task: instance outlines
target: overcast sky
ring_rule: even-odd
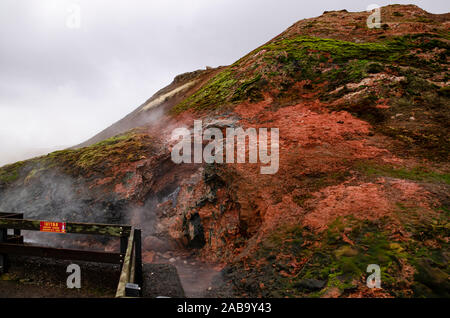
[[[413,3],[432,13],[444,13],[449,11],[449,0],[401,1],[355,0],[349,1],[325,0],[306,1],[294,0],[169,0],[0,0],[0,165],[82,142],[121,118],[136,108],[157,91],[171,82],[177,74],[202,68],[230,64],[253,49],[269,40],[300,19],[321,15],[326,10],[346,9],[350,11],[364,11],[369,4]]]

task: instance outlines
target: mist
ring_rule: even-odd
[[[322,15],[323,11],[345,9],[352,11],[363,11],[375,1],[325,1],[306,2],[295,0],[242,0],[155,0],[149,1],[127,0],[108,1],[100,0],[2,0],[0,7],[0,166],[78,144],[86,140],[134,110],[157,91],[170,83],[177,74],[204,68],[230,64],[253,49],[266,42],[300,19]],[[441,0],[429,1],[376,1],[380,5],[396,3],[413,3],[432,13],[444,13],[448,11],[448,1]],[[75,8],[79,8],[79,25],[70,24]]]

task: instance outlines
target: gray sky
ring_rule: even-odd
[[[413,3],[432,13],[444,13],[450,11],[448,0],[403,1],[355,0],[349,1],[323,0],[309,1],[289,0],[113,0],[0,0],[0,165],[82,142],[132,111],[157,91],[171,82],[177,74],[206,67],[230,64],[253,49],[275,36],[300,19],[318,16],[326,10],[346,9],[350,11],[364,11],[369,4]],[[80,28],[71,28],[76,22],[76,7],[80,8]]]

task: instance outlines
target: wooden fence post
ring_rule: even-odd
[[[7,269],[7,255],[5,254],[0,254],[0,274],[5,273]],[[8,241],[7,240],[7,229],[5,228],[0,228],[0,243]]]
[[[123,265],[126,252],[127,252],[128,242],[129,236],[125,235],[121,230],[120,241],[120,253],[122,256],[121,261],[120,270],[122,270]]]
[[[135,281],[141,288],[141,292],[142,294],[143,284],[142,263],[142,251],[141,234],[141,230],[139,229],[135,229],[134,231],[135,247]]]
[[[13,230],[14,232],[14,236],[19,237],[21,236],[21,230],[19,229],[15,229]],[[22,219],[24,218],[23,215],[24,214],[19,214],[15,216],[15,218]]]
[[[120,277],[118,288],[116,294],[117,298],[126,296],[126,284],[131,282],[130,281],[131,271],[133,257],[134,237],[134,231],[131,231],[130,235],[128,239],[128,243],[125,256],[123,262]]]

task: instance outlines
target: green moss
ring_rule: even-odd
[[[365,59],[360,60],[351,60],[346,64],[339,68],[330,70],[330,71],[324,73],[323,77],[328,83],[329,90],[332,90],[340,86],[342,86],[348,83],[356,83],[367,77],[369,73],[379,72],[383,67],[382,65],[377,63],[373,63]],[[328,96],[324,91],[323,96],[324,97]]]
[[[28,174],[24,180],[25,185],[26,184],[39,176],[40,173],[46,170],[46,168],[42,168],[36,167],[37,168],[33,168]]]
[[[234,76],[233,70],[225,69],[213,78],[211,80],[195,93],[172,109],[172,113],[178,113],[191,108],[198,110],[217,107],[217,106],[226,102],[228,97],[233,93],[233,87],[239,82]]]
[[[302,36],[292,39],[285,39],[268,45],[262,48],[274,51],[285,51],[295,59],[301,59],[310,56],[313,52],[322,53],[329,53],[331,58],[339,64],[345,64],[354,59],[360,59],[390,62],[396,62],[400,64],[406,65],[413,60],[417,63],[421,62],[413,56],[408,50],[418,48],[422,49],[439,48],[449,49],[449,45],[445,42],[437,38],[433,38],[433,35],[420,35],[398,37],[380,42],[356,43],[332,39],[328,39]]]
[[[402,248],[390,241],[387,234],[382,230],[381,223],[359,221],[349,217],[337,219],[321,237],[317,237],[312,233],[300,226],[285,227],[281,228],[264,243],[260,256],[276,253],[289,254],[298,259],[308,259],[308,261],[293,280],[284,280],[285,286],[290,292],[284,296],[291,296],[296,293],[302,293],[294,288],[301,281],[305,279],[315,279],[327,281],[327,287],[320,292],[308,294],[308,296],[321,296],[328,288],[337,287],[343,291],[353,288],[355,281],[364,281],[368,264],[379,264],[382,270],[382,280],[386,287],[390,288],[396,284],[396,276],[399,270],[399,258],[407,258]],[[342,233],[349,228],[353,230],[347,234],[356,244],[352,246],[342,240]],[[321,240],[322,245],[313,245],[311,240]],[[274,260],[274,265],[278,262]]]
[[[297,178],[298,179],[298,183],[297,187],[301,192],[293,197],[293,201],[299,206],[303,207],[307,200],[311,199],[314,196],[311,194],[322,188],[329,186],[338,184],[344,182],[350,175],[349,170],[341,170],[343,171],[338,171],[326,173],[311,174],[307,174]]]
[[[0,168],[0,181],[4,182],[5,183],[11,183],[15,181],[19,178],[20,172],[26,163],[26,162],[22,161],[16,163],[7,165]]]
[[[447,239],[450,234],[450,225],[448,221],[450,217],[450,212],[447,206],[443,206],[437,209],[438,215],[430,215],[430,213],[417,208],[405,206],[400,206],[400,211],[398,215],[406,231],[411,232],[411,239],[401,245],[406,252],[408,262],[415,268],[414,281],[412,287],[415,297],[449,297],[450,285],[448,281],[450,270],[448,259],[449,244]]]
[[[348,245],[344,246],[343,246],[335,251],[335,255],[337,259],[341,259],[343,257],[352,257],[357,255],[358,253],[358,251],[350,246]]]
[[[450,86],[443,86],[445,87],[441,87],[438,92],[441,96],[448,97],[446,98],[450,97]]]
[[[154,147],[151,139],[148,135],[133,131],[110,138],[90,146],[78,149],[68,149],[54,152],[44,156],[17,163],[0,168],[0,180],[9,183],[18,180],[22,174],[25,182],[33,180],[39,174],[54,168],[59,169],[71,175],[87,174],[99,172],[104,173],[115,165],[122,163],[126,163],[136,161],[144,158],[153,151]]]
[[[365,284],[368,275],[366,271],[369,264],[378,264],[381,269],[381,285],[385,291],[396,297],[410,296],[407,290],[409,285],[405,280],[404,263],[414,267],[416,272],[412,286],[416,296],[427,296],[446,295],[446,280],[450,271],[446,254],[449,245],[444,241],[449,233],[448,219],[449,215],[448,207],[443,207],[440,217],[430,216],[429,220],[423,220],[423,212],[404,206],[401,211],[402,224],[406,224],[404,230],[411,234],[406,236],[408,240],[393,240],[391,225],[395,223],[391,217],[386,217],[373,221],[355,219],[353,216],[340,217],[330,224],[325,232],[318,234],[300,225],[282,226],[261,243],[255,259],[263,259],[267,262],[263,269],[258,271],[258,280],[271,287],[271,291],[265,296],[294,297],[302,296],[320,297],[332,288],[338,288],[343,293],[353,291],[358,284]],[[326,282],[326,287],[317,291],[309,291],[296,288],[306,279],[314,279]],[[291,272],[290,260],[302,261],[302,266],[292,278],[281,276],[280,271]],[[429,240],[437,240],[438,244],[435,248],[424,243]],[[349,245],[348,239],[354,243]],[[348,240],[344,240],[344,233]]]
[[[434,21],[435,20],[425,17],[418,17],[415,21],[415,22],[428,23],[433,23]]]
[[[390,47],[383,43],[355,43],[332,39],[299,36],[293,39],[286,39],[266,45],[263,49],[267,49],[273,52],[285,52],[289,55],[284,60],[294,59],[299,60],[303,58],[311,56],[315,52],[329,52],[334,60],[340,62],[345,62],[351,59],[358,58],[365,56],[377,56],[390,54],[387,51],[393,52]]]
[[[407,257],[397,245],[391,243],[389,239],[389,235],[383,231],[383,226],[389,220],[382,220],[378,222],[360,221],[356,220],[351,217],[337,219],[334,223],[330,225],[326,235],[328,244],[323,248],[329,252],[334,251],[334,257],[328,271],[340,276],[344,275],[348,278],[347,281],[356,280],[363,280],[365,276],[367,266],[370,264],[378,264],[381,268],[382,281],[386,286],[393,287],[395,271],[399,269],[398,259]],[[351,246],[341,240],[342,234],[347,228],[351,228],[351,232],[347,234],[349,238],[356,244]]]
[[[439,131],[439,127],[433,127],[432,131],[427,130],[423,131],[417,131],[401,127],[386,126],[378,128],[380,132],[395,139],[402,141],[405,145],[418,147],[416,151],[417,155],[435,160],[446,160],[446,159],[450,153],[450,141],[446,134],[446,129]]]
[[[313,83],[319,83],[327,81],[330,89],[346,83],[358,81],[370,74],[382,71],[385,64],[392,64],[418,67],[435,71],[437,66],[421,59],[411,52],[414,49],[429,50],[436,48],[448,49],[449,45],[435,35],[420,35],[398,37],[380,42],[360,43],[314,37],[300,36],[293,38],[283,39],[267,44],[250,53],[231,66],[223,70],[195,93],[173,108],[171,113],[178,113],[188,109],[200,110],[215,109],[247,100],[256,101],[261,100],[263,89],[274,89],[280,91],[280,98],[290,95],[289,89],[299,80],[309,80]],[[324,68],[330,69],[323,73]]]
[[[304,205],[305,201],[313,197],[312,196],[311,194],[306,194],[302,195],[294,196],[293,200],[298,206],[302,207]]]
[[[378,63],[371,63],[367,65],[366,69],[367,73],[374,74],[382,72],[384,70],[384,66],[382,64]]]
[[[447,161],[450,153],[450,144],[448,122],[450,121],[449,98],[445,88],[441,88],[429,82],[426,78],[431,76],[430,74],[417,69],[407,68],[399,71],[399,75],[403,75],[406,79],[393,88],[387,87],[383,93],[389,100],[390,109],[381,111],[389,116],[393,120],[388,120],[382,125],[376,127],[376,130],[388,136],[403,142],[406,152],[413,152],[414,156],[419,156],[435,160]],[[404,114],[404,117],[392,117],[397,114]],[[388,96],[393,90],[398,92],[392,96]],[[410,121],[410,116],[416,117]],[[438,74],[443,71],[437,70]]]
[[[64,166],[85,171],[95,168],[100,169],[104,166],[117,164],[121,162],[131,162],[139,160],[143,156],[151,150],[151,139],[146,135],[133,132],[129,132],[105,140],[91,146],[79,149],[61,151],[50,154],[45,160],[60,162]]]
[[[263,99],[262,95],[258,89],[258,82],[260,86],[265,84],[262,80],[261,82],[262,76],[261,74],[257,74],[256,76],[249,80],[245,81],[235,90],[231,99],[233,101],[241,101],[250,98],[252,102],[253,101],[258,101]]]
[[[365,174],[369,176],[383,176],[404,179],[419,181],[435,182],[439,182],[443,183],[450,184],[450,174],[446,173],[440,173],[432,171],[424,167],[419,166],[409,169],[400,167],[398,168],[388,165],[383,165],[368,163],[361,163],[358,165],[358,169]]]

